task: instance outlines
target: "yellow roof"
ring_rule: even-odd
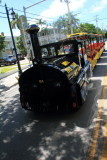
[[[88,33],[82,32],[82,33],[78,33],[72,34],[67,35],[67,37],[70,37],[78,35],[84,35]]]

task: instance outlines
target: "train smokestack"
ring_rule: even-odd
[[[33,24],[32,25],[28,26],[30,27],[25,31],[30,34],[32,44],[34,53],[35,60],[39,65],[41,62],[41,55],[39,42],[37,32],[38,34],[39,28],[37,25]]]

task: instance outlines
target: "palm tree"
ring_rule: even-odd
[[[42,30],[42,26],[46,24],[46,21],[41,18],[42,19],[37,19],[39,20],[35,23],[39,25],[40,25],[40,29]]]
[[[67,22],[65,18],[65,16],[60,16],[57,21],[53,24],[55,28],[57,25],[58,30],[63,29],[61,30],[65,30],[62,32],[66,33],[66,30]]]
[[[71,15],[71,22],[73,29],[75,28],[76,29],[79,24],[79,19],[76,18],[75,15],[72,14],[72,12],[70,13]],[[67,23],[69,24],[68,19],[69,18],[68,14],[65,14],[65,18],[67,19]],[[70,32],[70,26],[68,24],[67,28],[69,34]]]
[[[59,18],[54,24],[54,26],[56,26],[60,29],[64,29],[64,32],[68,34],[70,33],[70,27],[69,24],[68,26],[69,22],[68,18],[69,20],[68,15],[69,14],[66,14],[64,15],[59,17]],[[73,28],[77,28],[77,27],[79,23],[79,19],[75,18],[75,14],[74,16],[71,12],[71,18],[72,22],[71,20]]]
[[[26,36],[25,37],[26,33],[25,30],[25,26],[22,25],[22,21],[24,21],[26,26],[27,24],[26,17],[24,16],[20,16],[19,18],[19,16],[16,12],[15,17],[16,18],[11,21],[11,25],[12,29],[16,29],[16,28],[20,30],[21,40],[22,38],[23,46],[26,48],[28,48]],[[22,20],[22,19],[23,19],[24,20]]]
[[[21,22],[17,13],[15,15],[15,20],[14,18],[11,22],[11,26],[13,30],[14,29],[18,28],[20,31],[20,26]]]

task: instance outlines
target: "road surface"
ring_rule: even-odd
[[[105,148],[107,148],[107,135],[106,131],[107,125],[107,116],[106,112],[107,100],[107,95],[106,91],[107,85],[107,52],[104,52],[101,58],[98,62],[96,67],[94,70],[94,74],[91,83],[89,87],[89,92],[86,101],[79,111],[76,112],[63,114],[59,113],[33,113],[29,111],[26,111],[22,109],[20,104],[19,97],[18,85],[12,87],[8,89],[1,93],[0,98],[0,133],[0,160],[101,160],[106,160],[106,154]]]

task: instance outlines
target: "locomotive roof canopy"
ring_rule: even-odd
[[[41,48],[45,48],[52,47],[56,47],[64,45],[68,45],[72,44],[77,45],[82,43],[82,41],[78,40],[80,41],[76,40],[73,40],[69,38],[61,40],[60,41],[48,44],[46,44],[39,47]]]

